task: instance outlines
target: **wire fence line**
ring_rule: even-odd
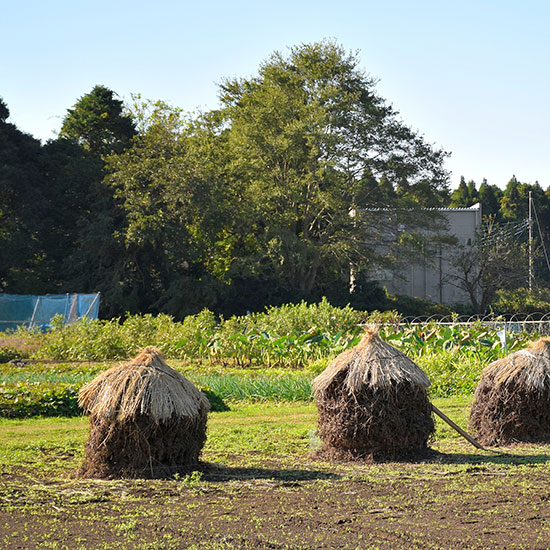
[[[517,333],[521,332],[534,333],[546,336],[550,336],[550,313],[534,313],[525,314],[485,315],[459,316],[446,316],[440,315],[409,317],[399,319],[395,324],[402,326],[406,326],[425,325],[431,323],[435,323],[447,326],[481,324],[497,330],[505,329],[508,332]]]

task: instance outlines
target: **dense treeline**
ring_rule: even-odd
[[[275,52],[250,79],[225,79],[219,87],[220,107],[214,111],[190,115],[166,104],[133,97],[133,104],[124,106],[113,90],[97,85],[68,109],[58,136],[44,145],[9,122],[9,108],[0,99],[0,283],[4,293],[41,293],[102,291],[103,316],[119,315],[125,312],[167,312],[179,318],[207,307],[224,314],[260,310],[266,305],[327,296],[335,305],[350,302],[361,309],[384,308],[384,294],[365,275],[374,267],[389,267],[423,251],[420,229],[434,227],[439,222],[421,208],[483,204],[483,212],[501,223],[525,219],[528,191],[533,191],[543,232],[550,236],[550,190],[511,179],[504,192],[494,185],[461,181],[459,188],[451,194],[443,163],[447,153],[432,146],[400,120],[396,111],[377,95],[374,81],[358,69],[358,60],[332,41],[294,47],[287,58]],[[349,295],[350,265],[355,278],[355,291]],[[391,208],[394,219],[380,213],[382,208]],[[394,232],[398,224],[408,231]]]

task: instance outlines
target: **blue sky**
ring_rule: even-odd
[[[217,85],[224,77],[251,76],[274,49],[285,52],[293,45],[331,38],[356,53],[365,72],[378,79],[377,92],[399,111],[404,122],[424,135],[429,142],[452,153],[446,167],[452,171],[452,184],[455,188],[461,175],[480,183],[483,177],[503,188],[513,174],[523,181],[550,187],[550,39],[550,3],[544,0],[410,1],[283,1],[266,3],[239,0],[194,2],[161,0],[151,2],[120,0],[30,0],[2,3],[0,93],[10,110],[12,123],[42,140],[55,137],[67,109],[96,84],[106,85],[127,100],[133,92],[150,99],[161,99],[188,111],[213,108],[217,105]]]

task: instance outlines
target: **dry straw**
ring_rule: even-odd
[[[155,424],[173,418],[190,418],[196,416],[202,407],[209,407],[207,399],[197,388],[180,373],[168,366],[159,351],[151,347],[144,349],[132,362],[108,369],[82,388],[79,394],[79,405],[92,416],[101,417],[123,422],[141,415],[147,415]]]
[[[79,395],[79,404],[90,416],[91,429],[85,450],[85,460],[80,470],[80,476],[87,477],[163,477],[188,470],[197,465],[200,453],[206,437],[206,422],[209,403],[206,397],[180,373],[168,366],[160,352],[154,348],[145,348],[133,361],[107,370],[82,388]]]
[[[319,433],[324,444],[323,453],[347,458],[388,457],[421,454],[427,450],[427,443],[434,431],[431,405],[426,394],[430,383],[426,374],[407,356],[381,339],[375,330],[370,328],[357,346],[341,354],[313,382],[316,403],[319,411]]]
[[[482,443],[489,445],[519,442],[550,442],[550,338],[543,338],[525,349],[511,354],[504,358],[494,362],[484,369],[480,382],[477,387],[470,415],[470,428],[475,432]]]

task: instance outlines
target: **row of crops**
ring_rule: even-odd
[[[21,329],[0,341],[0,358],[13,358],[19,355],[36,359],[97,361],[129,358],[149,344],[158,347],[167,358],[239,367],[260,366],[264,368],[302,368],[314,362],[334,356],[358,343],[366,323],[378,326],[382,337],[408,354],[421,356],[449,350],[479,357],[490,361],[501,355],[498,323],[475,322],[466,324],[443,324],[436,321],[410,325],[404,324],[395,312],[366,314],[348,307],[338,308],[331,306],[326,300],[316,304],[286,305],[258,313],[223,320],[207,309],[178,323],[167,315],[128,316],[124,319],[100,320],[84,320],[72,325],[63,325],[62,319],[54,319],[52,329],[45,333]],[[520,332],[507,334],[509,351],[523,347],[532,335]],[[16,342],[15,350],[9,342]]]
[[[164,353],[170,363],[208,393],[215,408],[223,408],[223,401],[248,400],[294,401],[310,399],[310,382],[336,355],[358,343],[366,324],[375,324],[379,329],[381,337],[414,359],[432,380],[431,392],[434,397],[470,394],[479,380],[482,369],[489,363],[505,354],[498,319],[489,324],[479,321],[466,324],[443,324],[436,321],[412,325],[406,324],[394,313],[366,315],[349,307],[337,309],[325,301],[318,304],[287,305],[246,316],[223,319],[206,310],[179,323],[166,315],[128,316],[124,319],[102,320],[87,320],[64,326],[60,319],[54,320],[52,329],[45,333],[21,329],[0,338],[0,374],[0,416],[26,416],[38,414],[63,415],[78,413],[77,394],[80,387],[113,361],[132,357],[147,345],[156,346]],[[523,348],[536,334],[524,332],[507,333],[506,343],[508,352]]]

